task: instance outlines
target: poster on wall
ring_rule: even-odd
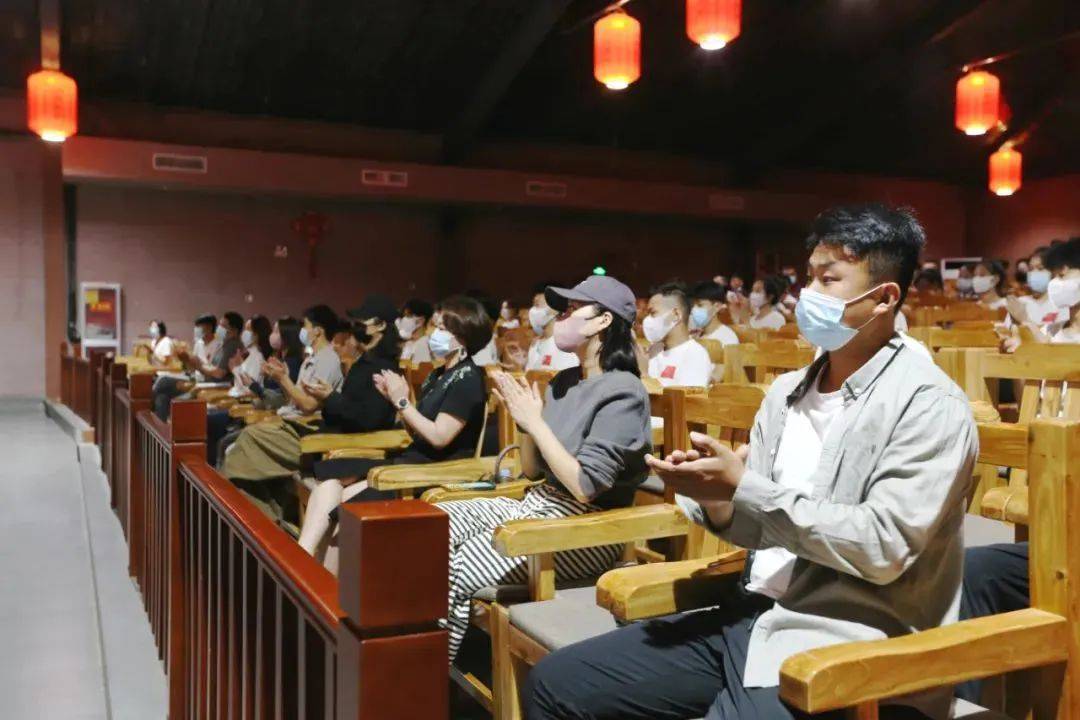
[[[121,339],[121,285],[112,283],[82,282],[80,286],[79,319],[79,329],[83,348],[108,348],[119,354]]]

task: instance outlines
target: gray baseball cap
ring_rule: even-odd
[[[595,303],[602,306],[630,323],[634,323],[636,316],[636,305],[635,296],[628,286],[609,276],[592,275],[571,289],[552,287],[545,288],[545,297],[549,305],[557,311],[562,312],[570,302]]]

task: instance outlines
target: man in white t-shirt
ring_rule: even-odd
[[[401,356],[402,360],[418,364],[432,361],[428,340],[427,328],[434,311],[432,304],[426,301],[414,298],[406,302],[402,309],[402,314],[395,322],[399,335],[403,341]]]
[[[531,328],[537,336],[528,349],[524,365],[525,371],[542,370],[560,371],[567,368],[576,367],[579,363],[577,355],[560,350],[556,345],[553,337],[557,312],[548,305],[545,295],[545,290],[548,285],[537,286],[528,315]]]
[[[685,287],[678,283],[668,283],[655,289],[648,303],[648,313],[643,322],[643,330],[647,340],[652,344],[648,366],[648,375],[657,380],[664,386],[694,386],[707,387],[712,373],[712,363],[705,348],[691,338],[689,329],[690,301]]]

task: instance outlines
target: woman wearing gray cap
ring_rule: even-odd
[[[562,370],[551,382],[543,399],[535,387],[501,372],[495,376],[498,396],[523,432],[521,447],[522,468],[526,477],[546,480],[518,500],[500,497],[448,502],[440,505],[450,516],[451,551],[448,623],[451,661],[456,655],[469,622],[472,596],[487,585],[527,582],[526,558],[504,558],[491,547],[493,530],[507,521],[528,518],[554,518],[631,505],[635,489],[647,476],[644,458],[651,448],[649,397],[640,379],[632,332],[636,312],[634,295],[627,286],[610,277],[592,276],[572,289],[546,288],[547,301],[559,314],[553,336],[560,350],[577,354],[581,366]],[[622,545],[580,549],[556,555],[556,566],[560,579],[571,580],[598,575],[611,568],[621,553]]]

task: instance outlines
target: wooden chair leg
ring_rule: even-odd
[[[869,701],[858,705],[854,707],[847,708],[846,713],[848,720],[879,720],[878,701]]]
[[[513,656],[510,647],[510,631],[509,609],[496,603],[492,607],[491,637],[492,661],[493,720],[522,720],[519,692],[519,682],[524,679],[522,663]]]

